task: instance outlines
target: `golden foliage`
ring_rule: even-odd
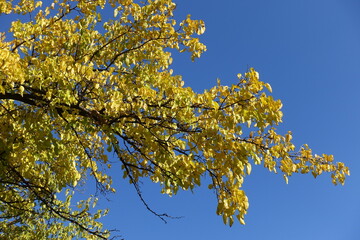
[[[18,20],[12,22],[7,38],[1,37],[0,48],[0,153],[0,233],[13,239],[46,239],[51,236],[63,239],[74,237],[93,238],[107,238],[109,234],[96,219],[106,213],[101,211],[91,215],[91,205],[97,201],[92,197],[74,206],[70,203],[74,192],[67,190],[65,201],[56,196],[65,189],[76,188],[88,178],[94,178],[102,191],[113,191],[111,177],[105,172],[111,165],[107,158],[106,150],[115,153],[122,166],[123,175],[139,191],[138,182],[143,176],[163,185],[163,193],[171,195],[182,189],[187,190],[201,185],[202,176],[207,175],[213,180],[208,187],[215,191],[218,201],[217,214],[222,215],[225,223],[233,225],[235,215],[242,224],[249,205],[245,192],[241,189],[245,176],[251,174],[252,164],[262,164],[272,172],[281,171],[286,179],[294,173],[312,173],[315,177],[323,172],[331,172],[334,184],[344,183],[345,175],[349,175],[349,169],[342,163],[335,163],[330,155],[315,156],[306,145],[296,152],[290,132],[284,136],[277,134],[275,128],[282,120],[281,103],[265,93],[272,91],[270,85],[259,80],[259,74],[252,68],[243,76],[239,74],[237,82],[231,86],[218,85],[199,94],[184,86],[181,77],[174,75],[169,67],[172,61],[170,49],[190,52],[193,60],[207,49],[195,36],[203,33],[205,29],[203,21],[193,19],[189,16],[179,24],[172,18],[175,5],[171,0],[156,0],[139,3],[129,0],[72,1],[68,0],[46,2],[23,0],[17,4],[11,1],[0,1],[0,14],[32,14],[33,19],[27,22]],[[114,15],[102,19],[101,8],[112,8]]]

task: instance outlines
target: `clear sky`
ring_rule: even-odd
[[[155,210],[184,218],[171,220],[166,224],[146,210],[141,204],[132,188],[122,183],[116,195],[103,205],[111,208],[109,216],[104,219],[104,223],[119,230],[126,239],[135,240],[139,239],[174,240],[192,239],[201,240],[236,239],[257,240],[261,239],[290,240],[360,240],[360,146],[360,97],[359,93],[360,85],[360,1],[356,0],[224,0],[220,1],[208,0],[183,0],[174,2],[178,4],[176,19],[182,19],[189,13],[193,18],[205,20],[206,26],[206,33],[200,37],[207,46],[208,50],[202,57],[193,63],[187,55],[174,55],[173,72],[182,75],[186,85],[194,88],[199,92],[216,84],[216,78],[220,78],[223,84],[236,83],[236,74],[245,72],[248,67],[254,67],[260,74],[261,80],[271,84],[274,97],[283,100],[284,123],[278,128],[284,132],[291,129],[296,145],[307,143],[317,153],[334,154],[336,160],[345,162],[351,169],[351,175],[347,180],[345,186],[333,186],[329,175],[323,175],[315,179],[311,175],[298,175],[291,177],[287,186],[281,175],[270,174],[261,166],[254,167],[252,174],[246,178],[244,188],[249,197],[250,208],[246,218],[246,225],[234,224],[231,228],[222,224],[222,218],[216,215],[216,196],[204,185],[204,189],[198,188],[194,193],[182,192],[171,198],[161,195],[156,185],[144,182],[142,187],[145,198]]]
[[[179,192],[177,196],[171,197],[161,195],[159,186],[145,181],[142,187],[144,197],[152,208],[160,213],[165,212],[181,219],[170,219],[166,225],[158,218],[147,211],[138,198],[134,189],[122,180],[120,176],[115,176],[115,184],[118,188],[115,195],[108,196],[111,201],[100,201],[100,207],[110,208],[110,214],[102,220],[106,227],[119,229],[119,234],[129,240],[145,239],[150,240],[201,240],[236,239],[253,240],[356,240],[360,239],[360,126],[360,15],[360,1],[352,0],[174,0],[178,5],[175,18],[180,20],[190,13],[194,19],[203,19],[206,24],[206,33],[200,37],[209,50],[193,63],[187,54],[174,54],[173,73],[182,75],[186,86],[190,86],[199,92],[216,84],[216,78],[220,78],[223,84],[232,84],[237,82],[236,73],[243,73],[250,67],[254,67],[260,74],[261,80],[272,84],[273,96],[283,102],[284,122],[279,128],[280,133],[292,130],[296,146],[306,143],[317,153],[334,154],[336,160],[344,162],[350,167],[351,176],[347,178],[345,186],[332,186],[330,175],[324,174],[316,179],[309,175],[296,175],[291,177],[287,186],[281,175],[270,173],[261,166],[253,167],[253,173],[245,179],[244,189],[249,197],[250,204],[245,227],[236,222],[231,228],[222,224],[222,218],[216,215],[216,197],[207,187],[195,189],[195,193],[187,192]]]

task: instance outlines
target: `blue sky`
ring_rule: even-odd
[[[261,166],[254,167],[252,175],[246,178],[244,188],[249,197],[250,208],[246,218],[246,225],[234,224],[231,228],[222,224],[222,218],[216,215],[216,198],[206,187],[197,189],[194,193],[182,192],[171,198],[160,194],[159,188],[154,184],[144,182],[142,188],[145,198],[155,210],[184,218],[171,220],[166,224],[146,210],[138,199],[134,190],[120,180],[118,192],[111,201],[102,204],[112,209],[109,216],[104,219],[104,223],[119,230],[126,239],[154,239],[161,240],[204,239],[208,240],[227,239],[237,239],[256,240],[260,239],[319,240],[360,240],[360,179],[359,175],[360,97],[358,93],[360,86],[360,1],[320,0],[277,0],[273,1],[265,0],[217,1],[207,0],[183,1],[175,1],[178,5],[175,18],[182,19],[189,13],[196,19],[203,19],[206,24],[206,33],[200,37],[207,46],[208,50],[202,57],[192,63],[188,55],[174,55],[173,72],[182,75],[186,85],[194,88],[199,92],[216,84],[216,78],[220,78],[223,84],[231,84],[236,82],[236,74],[245,72],[248,67],[254,67],[260,74],[261,80],[272,84],[274,97],[283,100],[284,123],[279,128],[280,133],[292,130],[297,147],[306,142],[317,153],[335,154],[335,160],[345,162],[351,169],[351,175],[347,180],[345,186],[333,186],[329,175],[324,175],[315,179],[310,175],[297,175],[290,178],[287,186],[283,180],[282,176],[269,173]]]
[[[216,79],[220,78],[223,84],[231,84],[237,82],[236,73],[243,73],[250,67],[254,67],[260,74],[261,80],[270,83],[273,89],[273,96],[283,102],[284,122],[279,128],[280,133],[292,130],[296,146],[306,143],[317,153],[334,154],[336,160],[345,162],[351,168],[351,176],[347,178],[345,186],[333,186],[329,175],[323,175],[315,179],[310,175],[296,175],[290,178],[287,186],[281,175],[270,173],[261,166],[253,167],[253,173],[245,179],[244,189],[249,197],[250,205],[245,226],[235,223],[231,228],[222,224],[222,218],[216,215],[216,196],[205,187],[195,189],[194,193],[188,192],[179,192],[177,196],[171,197],[161,195],[159,186],[145,181],[142,187],[144,197],[152,208],[160,213],[165,212],[173,216],[183,216],[183,218],[170,220],[166,224],[146,210],[138,198],[134,189],[121,179],[121,174],[115,177],[117,193],[109,197],[111,201],[100,201],[100,207],[110,208],[110,214],[102,220],[107,227],[119,229],[119,234],[129,240],[145,239],[168,240],[193,239],[200,240],[237,239],[256,240],[260,239],[319,240],[360,240],[360,161],[359,157],[360,115],[360,30],[360,1],[356,0],[231,0],[216,1],[212,0],[179,0],[175,18],[181,20],[188,14],[197,19],[204,19],[207,31],[200,37],[209,50],[193,63],[187,54],[174,54],[173,73],[182,75],[186,85],[200,92],[216,84]]]

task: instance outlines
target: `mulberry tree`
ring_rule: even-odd
[[[0,40],[0,236],[10,239],[70,239],[74,237],[92,239],[108,239],[112,233],[97,219],[106,214],[107,210],[93,210],[97,199],[93,196],[84,196],[82,201],[76,202],[72,200],[73,193],[84,187],[87,181],[94,180],[102,193],[115,192],[109,170],[115,160],[121,163],[122,168],[118,170],[129,183],[134,186],[140,198],[150,211],[162,218],[167,218],[153,211],[142,197],[138,182],[144,177],[161,185],[163,194],[174,195],[180,190],[193,190],[202,185],[203,176],[208,176],[212,182],[206,186],[214,192],[218,203],[216,213],[222,216],[224,223],[232,225],[236,217],[242,224],[249,205],[242,184],[254,165],[262,165],[270,171],[283,174],[286,181],[294,173],[311,173],[315,176],[330,171],[333,184],[342,183],[350,171],[342,162],[334,162],[332,155],[314,155],[306,144],[297,150],[292,143],[291,131],[281,136],[275,129],[282,120],[281,101],[272,98],[270,85],[261,81],[257,72],[251,68],[244,75],[239,74],[233,85],[225,86],[220,83],[200,94],[184,86],[181,76],[175,75],[171,67],[171,51],[189,52],[193,61],[207,49],[197,36],[205,31],[204,22],[189,17],[178,23],[173,16],[175,5],[172,0],[151,0],[140,2],[129,0],[62,0],[46,1],[20,0],[0,0],[0,19],[9,18],[14,19]],[[112,12],[113,16],[103,15],[104,11]]]

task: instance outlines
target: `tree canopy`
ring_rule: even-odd
[[[139,182],[143,177],[162,185],[162,193],[172,195],[181,190],[193,190],[202,185],[204,175],[212,180],[207,187],[214,192],[218,203],[216,213],[222,216],[225,224],[233,225],[235,217],[242,225],[249,205],[247,197],[242,187],[245,177],[250,174],[253,165],[262,165],[270,171],[283,174],[285,181],[294,173],[312,173],[315,177],[325,172],[330,172],[333,184],[343,184],[350,170],[341,162],[335,162],[332,155],[315,155],[306,144],[297,149],[293,146],[291,131],[283,135],[276,133],[276,127],[282,122],[281,101],[272,98],[270,84],[260,81],[258,72],[251,68],[244,74],[238,74],[233,86],[223,86],[219,79],[216,86],[200,94],[185,86],[181,77],[173,73],[171,53],[175,51],[190,53],[192,61],[197,58],[207,49],[197,36],[204,32],[205,26],[202,20],[193,20],[190,16],[178,23],[172,15],[176,5],[170,0],[151,0],[140,2],[129,0],[89,1],[85,0],[23,1],[0,0],[0,18],[26,15],[28,20],[14,20],[0,40],[0,236],[12,239],[46,239],[50,238],[69,239],[73,237],[92,239],[107,239],[113,235],[98,221],[108,210],[93,210],[97,200],[95,196],[84,196],[84,200],[75,203],[71,197],[89,181],[94,180],[102,193],[115,192],[109,170],[115,160],[121,163],[122,168],[117,171],[132,185],[148,210],[161,218],[168,217],[154,212],[142,197]],[[103,9],[112,9],[114,16],[102,16]]]

